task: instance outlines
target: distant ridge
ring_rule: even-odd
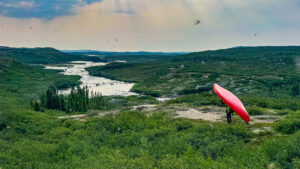
[[[63,63],[72,61],[77,60],[81,60],[100,61],[104,61],[102,58],[98,57],[92,57],[84,55],[76,55],[68,53],[65,53],[50,47],[40,48],[41,47],[33,48],[14,48],[10,47],[0,46],[0,57],[5,57],[14,59],[27,64],[52,64]]]
[[[71,53],[75,53],[95,55],[109,56],[116,55],[179,55],[186,54],[189,52],[149,52],[145,51],[129,52],[126,51],[124,52],[105,51],[89,50],[61,50],[62,52]]]

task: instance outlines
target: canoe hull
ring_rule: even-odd
[[[229,91],[223,88],[217,84],[214,84],[214,89],[213,89],[216,94],[221,98],[226,105],[227,105],[235,112],[247,123],[250,121],[249,116],[242,102],[233,94]]]

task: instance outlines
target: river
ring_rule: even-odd
[[[90,92],[95,92],[100,93],[104,96],[123,96],[138,95],[137,93],[131,92],[130,91],[134,84],[135,83],[128,83],[109,79],[102,77],[90,76],[88,72],[89,71],[84,70],[89,67],[98,66],[103,66],[107,64],[107,63],[100,62],[80,61],[74,61],[69,64],[65,64],[67,65],[62,67],[58,66],[45,66],[45,69],[49,69],[62,70],[61,74],[68,75],[77,75],[81,77],[80,81],[82,82],[81,87],[86,86],[87,86]],[[69,94],[71,90],[72,89],[67,89],[65,90],[60,90],[59,93],[64,94]]]

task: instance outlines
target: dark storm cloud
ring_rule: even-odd
[[[52,1],[46,0],[1,0],[0,3],[0,15],[9,17],[20,18],[31,18],[52,19],[56,17],[75,14],[74,10],[72,9],[76,6],[82,6],[101,1],[102,0],[50,0]]]

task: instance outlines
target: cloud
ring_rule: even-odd
[[[18,18],[35,18],[48,19],[52,19],[56,17],[68,15],[72,15],[76,14],[73,9],[77,6],[84,6],[95,2],[99,2],[101,0],[50,0],[52,1],[46,0],[1,0],[0,5],[0,14],[4,16]]]
[[[0,6],[8,8],[16,8],[23,9],[21,8],[25,9],[29,9],[34,7],[34,2],[26,1],[18,1],[20,2],[12,3],[11,2],[9,3],[0,2]]]
[[[249,1],[229,0],[103,0],[98,2],[90,1],[76,0],[70,5],[71,0],[65,1],[59,1],[67,3],[57,3],[59,0],[55,0],[48,3],[50,7],[49,11],[57,10],[56,14],[51,14],[52,19],[44,20],[41,13],[46,13],[46,9],[39,13],[39,17],[14,18],[10,17],[0,17],[0,24],[4,24],[4,28],[0,28],[0,45],[33,47],[38,46],[50,46],[62,49],[82,49],[115,50],[122,51],[126,50],[175,51],[195,51],[245,45],[300,45],[300,7],[299,0],[253,0]],[[33,16],[34,12],[41,2],[45,3],[41,0],[35,0],[31,11],[31,16]],[[198,26],[194,26],[196,20],[202,21]],[[114,40],[119,39],[118,44]],[[32,29],[27,28],[32,25]],[[254,34],[260,35],[255,37]]]

